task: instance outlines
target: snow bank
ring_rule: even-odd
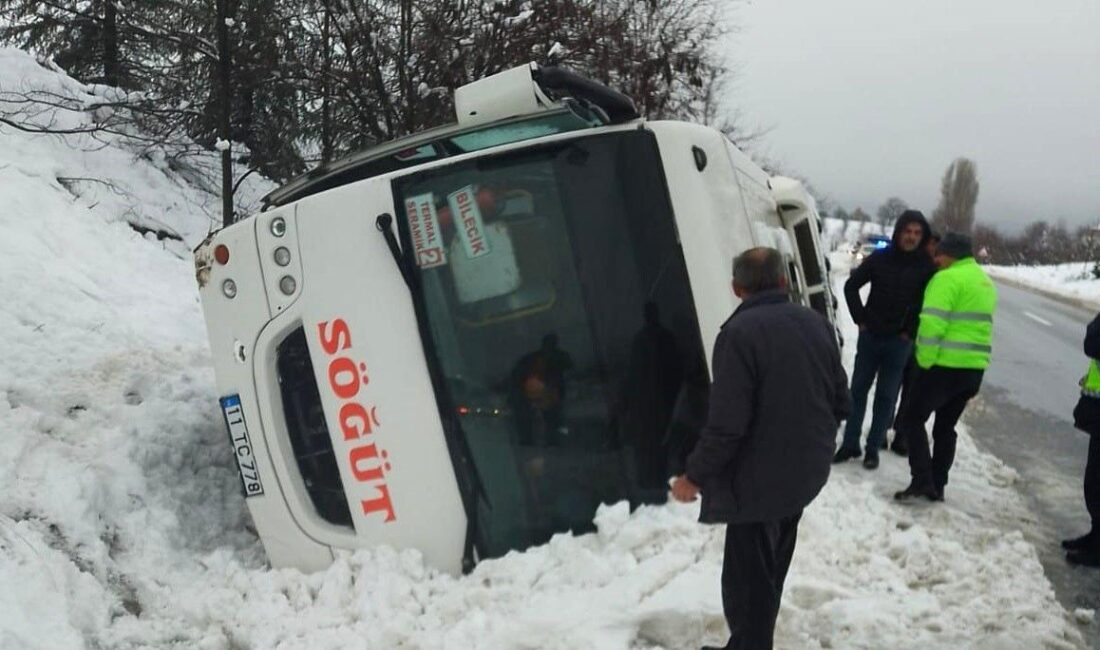
[[[861,240],[868,235],[878,235],[884,233],[881,225],[869,222],[845,221],[827,216],[824,220],[823,237],[823,244],[828,251],[840,250]]]
[[[1100,279],[1095,278],[1092,272],[1093,264],[1076,262],[1056,265],[1032,266],[985,266],[991,276],[1011,281],[1069,298],[1082,301],[1100,308]]]
[[[88,210],[109,222],[126,222],[156,230],[165,227],[188,242],[196,242],[221,223],[219,191],[220,160],[216,155],[169,156],[164,150],[138,141],[127,142],[112,134],[86,134],[63,136],[29,134],[5,125],[0,127],[1,158],[6,166],[19,161],[7,170],[21,178],[20,183],[38,182],[60,190],[76,206]],[[118,89],[96,84],[82,84],[58,72],[47,70],[21,50],[0,47],[0,110],[34,127],[57,129],[86,129],[102,123],[102,109],[93,108],[98,104],[120,99]],[[236,196],[237,209],[243,214],[258,208],[261,196],[273,187],[270,182],[251,176],[243,182]],[[51,93],[65,104],[89,110],[35,110],[18,101],[25,94]],[[115,129],[126,130],[125,124],[115,124]],[[180,245],[181,255],[190,250]]]
[[[247,522],[224,449],[224,435],[208,401],[213,379],[195,292],[189,248],[217,222],[218,197],[195,184],[203,165],[216,164],[216,158],[169,162],[161,152],[136,153],[115,137],[35,135],[0,126],[0,329],[5,333],[0,349],[0,588],[0,648],[62,648],[104,644],[113,625],[141,614],[150,591],[164,589],[163,576],[186,571],[214,548],[234,549],[241,561],[259,567],[263,552],[246,530]],[[42,68],[18,50],[0,49],[0,96],[40,89],[80,99],[102,91]],[[63,112],[36,116],[37,124],[74,129],[93,123],[93,114]],[[181,235],[185,242],[148,240],[130,227],[131,222],[166,227]],[[245,199],[255,199],[269,184],[259,181],[244,184]]]
[[[127,210],[147,211],[193,241],[204,234],[218,200],[154,157],[138,158],[116,145],[85,152],[83,141],[0,131],[0,328],[4,333],[0,379],[0,648],[397,648],[691,648],[725,639],[718,584],[723,530],[696,524],[697,506],[674,504],[629,512],[623,503],[596,512],[597,534],[557,536],[547,545],[480,564],[471,575],[458,579],[427,569],[416,552],[384,549],[342,555],[329,570],[312,575],[268,568],[249,523],[223,429],[187,251],[141,237],[124,223]],[[944,506],[901,508],[888,495],[905,483],[904,461],[887,458],[876,475],[850,464],[839,469],[805,515],[777,631],[780,648],[1077,647],[1081,642],[1072,617],[1058,605],[1032,548],[1004,522],[1021,515],[1012,472],[961,436],[957,469]],[[13,50],[0,50],[0,83],[74,84]],[[57,181],[59,174],[100,179],[125,190],[125,195],[74,193]]]

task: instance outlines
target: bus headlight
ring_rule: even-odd
[[[292,295],[296,290],[296,281],[292,276],[286,275],[281,278],[279,284],[280,290],[286,295]]]
[[[271,221],[270,228],[272,234],[276,237],[281,237],[285,235],[286,231],[286,223],[284,218],[281,217],[277,217]]]
[[[235,283],[232,279],[225,279],[222,284],[222,291],[224,296],[232,300],[237,294],[237,287]]]

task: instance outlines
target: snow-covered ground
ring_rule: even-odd
[[[883,227],[876,223],[852,221],[845,221],[827,216],[824,220],[822,241],[825,248],[830,251],[847,249],[851,244],[861,241],[864,236],[882,234]]]
[[[1055,265],[1031,266],[985,266],[992,277],[1003,279],[1083,302],[1089,306],[1100,308],[1100,279],[1095,278],[1092,272],[1093,264],[1080,262]]]
[[[20,133],[0,128],[0,499],[0,649],[12,648],[456,648],[691,648],[725,639],[718,586],[723,530],[696,524],[697,504],[647,507],[630,514],[623,503],[596,512],[597,534],[558,536],[544,546],[481,563],[470,576],[458,578],[428,570],[415,552],[381,549],[342,555],[329,570],[311,575],[269,568],[250,526],[223,431],[188,248],[142,238],[123,222],[136,211],[171,226],[192,246],[205,233],[218,201],[155,155],[138,159],[120,146]],[[896,507],[889,496],[907,482],[905,462],[889,455],[875,474],[852,462],[836,470],[819,499],[806,511],[778,625],[778,648],[1073,648],[1082,645],[1075,621],[1058,603],[1031,546],[1007,523],[1024,516],[1011,469],[977,449],[964,431],[945,505]],[[16,51],[0,49],[0,88],[29,84],[62,86],[73,83]],[[114,190],[94,181],[68,188],[58,177],[109,180]],[[848,340],[855,341],[851,321],[843,317]],[[833,257],[841,275],[846,256]]]

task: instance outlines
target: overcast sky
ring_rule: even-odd
[[[736,9],[734,18],[741,31],[733,37],[731,55],[740,68],[730,101],[745,111],[747,124],[773,127],[760,146],[761,152],[809,179],[823,196],[851,211],[859,205],[872,214],[888,196],[896,195],[930,215],[938,200],[940,179],[953,157],[967,156],[976,162],[981,186],[976,218],[1013,227],[1040,218],[1078,223],[1100,221],[1100,0],[752,0]]]

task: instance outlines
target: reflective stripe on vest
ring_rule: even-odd
[[[1100,368],[1095,360],[1091,360],[1090,363],[1088,373],[1082,381],[1082,388],[1081,393],[1086,396],[1096,398],[1100,398]]]
[[[987,322],[992,322],[993,318],[992,314],[977,312],[953,312],[941,309],[928,307],[923,309],[922,313],[939,317],[948,321],[964,321]]]
[[[920,345],[935,346],[946,349],[991,353],[992,349],[990,345],[945,340],[941,338],[919,337],[917,341]]]

